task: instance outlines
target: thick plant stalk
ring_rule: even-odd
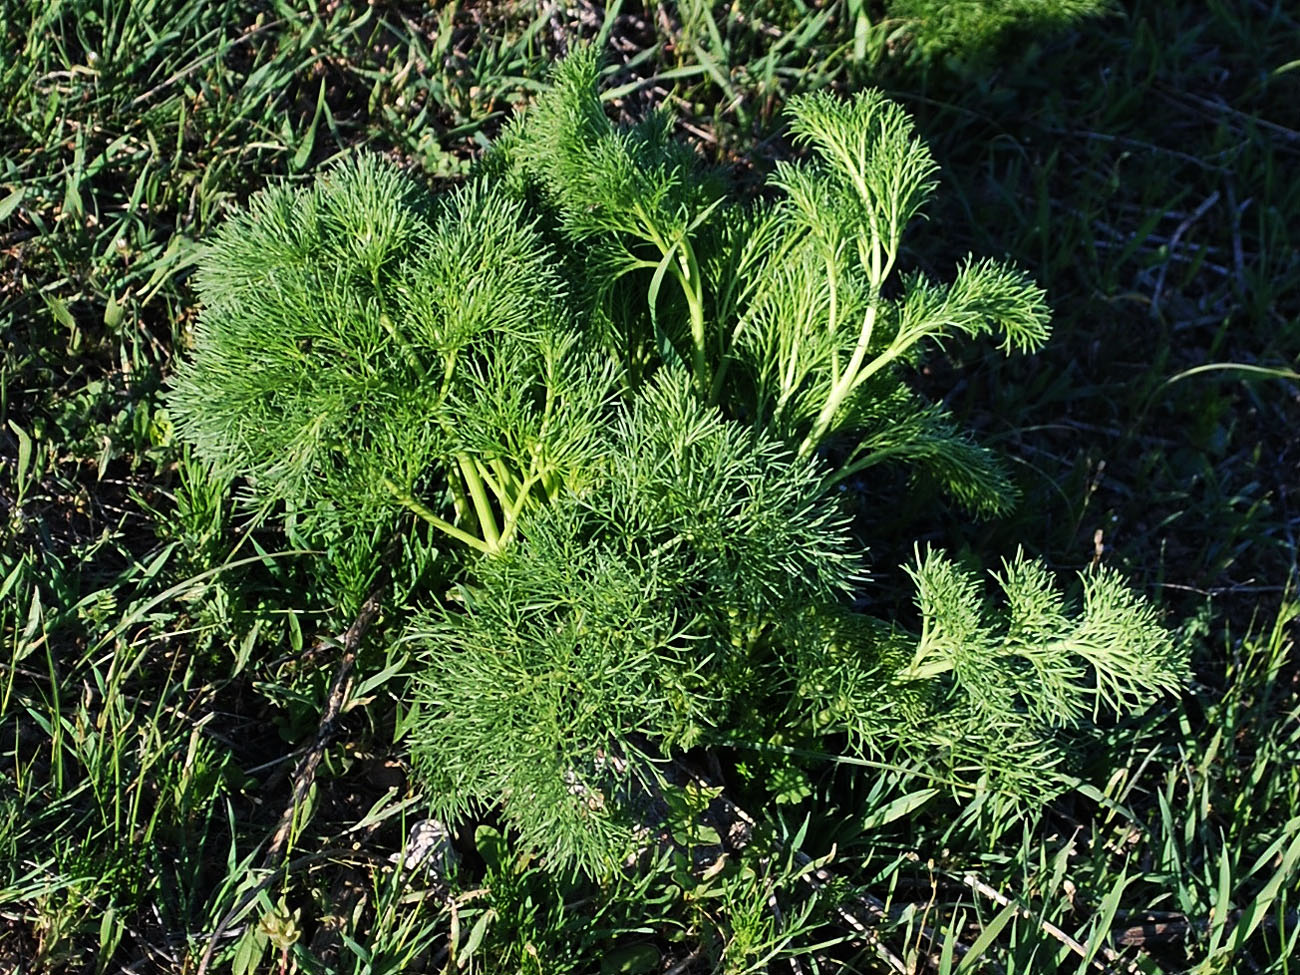
[[[401,505],[426,522],[449,536],[485,554],[490,553],[494,550],[488,543],[437,516],[423,504],[406,492],[401,490],[391,479],[385,478],[383,482],[384,486]]]

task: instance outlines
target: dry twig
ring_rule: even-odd
[[[296,766],[292,777],[294,786],[290,803],[285,809],[267,852],[264,863],[267,868],[273,869],[285,852],[295,818],[313,783],[326,746],[334,733],[337,720],[345,700],[360,641],[377,615],[380,607],[380,595],[374,592],[363,604],[357,615],[342,637],[342,654],[334,680],[311,747]]]
[[[1016,913],[1038,924],[1040,929],[1067,947],[1081,958],[1093,957],[1092,966],[1100,972],[1109,972],[1111,968],[1094,958],[1099,952],[1113,965],[1124,965],[1124,961],[1117,951],[1106,945],[1102,945],[1095,952],[1060,928],[1044,918],[1036,917],[1033,913],[1015,903],[1014,908]],[[961,877],[962,883],[1003,907],[1013,906],[1011,899],[986,883],[973,873],[968,872]],[[1134,963],[1129,961],[1124,969],[1128,972],[1134,973],[1140,970]]]
[[[310,747],[295,767],[291,800],[282,815],[264,859],[266,877],[222,917],[208,941],[197,970],[197,975],[206,975],[217,946],[235,917],[246,908],[253,898],[273,880],[287,847],[294,820],[313,783],[326,746],[334,734],[336,722],[344,704],[360,642],[378,614],[381,603],[380,592],[374,592],[363,604],[356,617],[341,638],[342,655],[316,734]]]

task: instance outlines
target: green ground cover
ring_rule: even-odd
[[[457,971],[506,972],[989,971],[1289,972],[1300,926],[1300,674],[1294,656],[1300,489],[1300,251],[1300,21],[1284,2],[1127,3],[1095,16],[1097,4],[1058,4],[1065,16],[1035,23],[1030,5],[918,3],[497,3],[344,5],[4,1],[0,8],[0,370],[0,967],[24,971]],[[408,774],[411,683],[421,651],[399,640],[414,606],[427,602],[411,560],[392,556],[394,591],[372,608],[314,584],[313,553],[239,505],[242,483],[212,478],[174,435],[164,385],[193,339],[196,247],[268,180],[300,181],[362,149],[380,152],[436,190],[456,184],[513,113],[544,89],[550,65],[581,39],[606,52],[606,109],[623,122],[665,103],[679,116],[677,133],[753,196],[778,161],[796,157],[781,111],[795,92],[880,87],[908,110],[939,164],[942,187],[909,262],[939,276],[969,253],[1010,259],[1044,287],[1053,310],[1053,340],[1033,355],[1009,358],[977,340],[927,360],[915,383],[1008,457],[1022,500],[1012,513],[978,522],[929,486],[880,469],[843,496],[870,548],[873,605],[907,607],[912,597],[903,564],[920,538],[983,572],[1022,548],[1063,572],[1105,562],[1151,598],[1193,654],[1193,680],[1157,713],[1100,727],[1098,744],[1072,768],[1079,786],[1047,805],[1014,805],[990,790],[937,790],[924,763],[865,766],[840,749],[814,754],[736,747],[680,755],[696,783],[671,796],[675,840],[655,863],[602,882],[550,872],[495,818],[463,828],[449,885],[400,864],[404,841],[428,803]],[[754,840],[719,862],[710,830],[742,818],[752,816]]]

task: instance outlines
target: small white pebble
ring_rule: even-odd
[[[438,880],[445,879],[449,868],[457,862],[458,856],[451,843],[451,831],[446,825],[435,819],[424,819],[413,824],[409,832],[401,858],[403,869],[410,871],[422,868]],[[396,861],[399,855],[395,854],[390,859]]]

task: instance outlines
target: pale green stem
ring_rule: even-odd
[[[786,405],[794,392],[793,381],[792,379],[784,384],[782,391],[775,403],[773,410],[773,419],[778,420],[783,416]]]
[[[707,396],[711,394],[711,385],[707,362],[705,325],[702,286],[698,265],[694,251],[687,239],[683,238],[680,245],[681,253],[679,264],[680,272],[677,276],[687,300],[690,318],[693,350],[693,365],[696,382],[701,394]]]
[[[486,463],[476,458],[474,462],[477,471],[484,484],[492,493],[503,508],[509,502],[510,498],[506,479],[499,477],[503,466],[497,459]]]
[[[883,282],[882,255],[883,248],[874,212],[870,214],[871,234],[871,258],[870,273],[873,290],[878,291]]]
[[[461,480],[453,475],[447,478],[448,483],[453,497],[453,508],[455,512],[456,520],[462,520],[470,510],[470,502],[466,494]]]
[[[859,338],[851,358],[840,380],[834,383],[818,416],[798,452],[800,457],[807,457],[820,443],[847,397],[857,385],[857,376],[870,343],[878,310],[879,296],[866,310]],[[870,368],[874,371],[874,362]]]
[[[416,351],[398,328],[396,324],[386,312],[381,312],[379,319],[381,325],[393,340],[397,343],[408,363],[412,368],[422,379],[428,375],[424,365]]]
[[[556,497],[561,485],[559,478],[554,470],[546,470],[541,473],[540,484],[545,495],[548,500],[552,500]]]
[[[954,666],[953,658],[949,655],[937,656],[936,651],[942,649],[934,644],[931,624],[929,620],[924,620],[917,650],[907,668],[899,672],[894,679],[896,683],[931,679],[952,670]]]
[[[878,283],[883,283],[891,273],[897,257],[899,244],[901,240],[902,228],[898,226],[896,219],[891,219],[889,244],[885,249],[886,257]]]
[[[914,328],[907,332],[898,334],[889,347],[864,368],[853,380],[852,387],[856,388],[887,365],[897,359],[924,337],[940,335],[945,321],[936,323],[927,323],[925,328]]]
[[[853,155],[849,148],[836,141],[830,144],[832,149],[839,157],[855,188],[863,202],[867,205],[870,213],[871,195],[862,174],[859,162]]]
[[[786,351],[786,367],[781,380],[781,394],[778,399],[778,408],[779,410],[794,392],[799,355],[797,336],[795,334]]]
[[[440,518],[408,493],[404,491],[388,478],[383,478],[383,485],[400,504],[431,525],[449,536],[483,553],[489,554],[495,550],[484,541]]]
[[[676,246],[680,251],[679,262],[670,266],[687,302],[691,328],[693,369],[697,386],[702,395],[712,396],[714,391],[708,373],[705,343],[705,326],[703,300],[699,269],[696,256],[688,238],[684,236]],[[637,206],[635,211],[648,238],[665,257],[674,249],[663,237],[654,226],[643,209]]]
[[[504,509],[503,529],[500,540],[500,547],[504,548],[513,538],[520,515],[528,499],[533,486],[538,483],[539,475],[533,474],[528,477],[519,485],[518,492],[512,504]]]
[[[834,254],[828,254],[826,261],[826,268],[829,291],[829,301],[827,333],[833,337],[838,327],[838,305],[837,280]],[[839,381],[839,369],[838,352],[833,349],[831,359],[833,385]]]
[[[457,461],[473,504],[483,538],[490,550],[497,550],[500,536],[494,513],[476,464],[468,455],[458,454]]]
[[[869,256],[863,253],[860,244],[859,250],[862,261],[870,276],[873,289],[878,290],[893,262],[892,254],[886,263],[882,258],[883,244],[878,219],[875,208],[872,204],[872,195],[867,186],[858,162],[846,148],[836,143],[834,147],[863,203],[868,215],[871,239]]]
[[[648,559],[654,558],[667,552],[686,541],[685,535],[677,534],[670,539],[658,545],[647,554]]]
[[[435,408],[441,407],[450,393],[451,385],[457,363],[458,357],[454,351],[445,355],[443,378]]]
[[[952,670],[954,665],[951,659],[929,661],[925,663],[915,662],[895,677],[895,682],[899,683],[932,679]]]
[[[491,465],[503,493],[501,495],[503,507],[514,499],[520,490],[520,480],[510,469],[503,460],[498,458],[491,461]]]

